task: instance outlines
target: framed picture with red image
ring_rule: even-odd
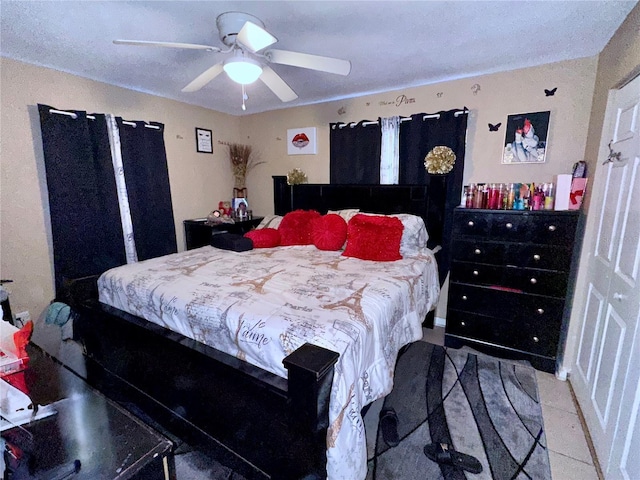
[[[502,164],[513,164],[544,163],[546,160],[546,154],[548,146],[548,136],[550,115],[550,111],[536,112],[508,115],[506,129],[504,146],[502,156]]]
[[[288,155],[296,155],[315,154],[317,153],[316,132],[316,127],[305,127],[301,128],[291,129],[287,130],[287,151]]]

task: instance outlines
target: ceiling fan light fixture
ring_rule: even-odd
[[[250,84],[256,81],[262,73],[262,67],[258,62],[250,58],[239,56],[234,56],[224,62],[224,70],[233,81],[242,85]]]

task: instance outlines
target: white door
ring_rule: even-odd
[[[576,360],[570,379],[585,417],[601,467],[607,479],[640,479],[640,416],[639,412],[640,386],[640,186],[640,76],[621,89],[611,92],[608,105],[594,181],[584,240],[581,262],[587,269],[584,280],[576,286],[584,301],[573,306],[580,311],[579,343]]]

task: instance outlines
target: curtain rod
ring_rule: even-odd
[[[52,109],[50,109],[49,112],[50,113],[65,115],[72,117],[73,119],[77,119],[77,114],[70,112]]]
[[[72,117],[74,119],[78,118],[77,114],[71,112],[53,109],[50,109],[49,112],[51,113],[64,115]],[[137,124],[134,122],[123,120],[122,119],[122,123],[130,126],[137,127]],[[159,130],[160,128],[159,126],[147,124],[146,121],[144,125],[147,128],[155,129]],[[87,114],[86,117],[91,120],[95,120],[95,116]]]
[[[358,122],[350,122],[352,123],[347,123],[339,125],[338,124],[338,128],[343,128],[347,126],[352,128],[358,124]],[[423,116],[423,120],[430,118],[440,118],[440,114],[429,114]],[[454,116],[458,116],[469,112],[466,108],[465,110],[461,110],[454,112]],[[364,126],[378,124],[378,121],[366,121],[361,123]],[[400,122],[408,121],[413,119],[410,117],[400,117]]]

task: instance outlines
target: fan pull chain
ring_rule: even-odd
[[[242,84],[242,110],[244,111],[246,110],[245,101],[248,97],[245,91],[245,86],[246,85]]]

